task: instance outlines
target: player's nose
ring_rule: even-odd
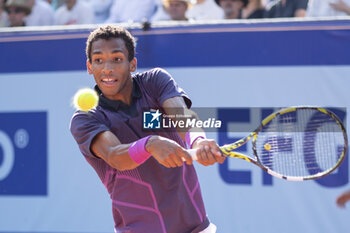
[[[109,62],[106,62],[103,67],[103,73],[108,75],[112,73],[114,69],[113,65]]]

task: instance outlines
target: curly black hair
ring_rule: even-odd
[[[125,43],[126,47],[128,51],[128,60],[130,61],[134,58],[135,54],[135,50],[136,46],[135,39],[131,34],[129,31],[122,27],[118,26],[106,25],[107,26],[102,26],[98,28],[91,32],[87,40],[86,45],[86,55],[90,63],[91,61],[91,51],[92,43],[98,40],[99,39],[109,40],[111,38],[118,38],[122,39]]]

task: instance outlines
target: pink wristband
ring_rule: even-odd
[[[150,135],[136,141],[130,145],[128,151],[129,155],[136,163],[141,164],[145,162],[151,155],[146,149],[146,144],[150,137],[154,135]]]
[[[186,134],[185,139],[187,144],[190,149],[192,149],[193,143],[199,138],[205,139],[206,138],[206,134],[203,132],[189,132],[189,130]]]

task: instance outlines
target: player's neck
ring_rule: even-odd
[[[132,96],[133,84],[132,79],[129,79],[126,83],[122,90],[120,92],[118,98],[117,96],[118,100],[119,100],[128,105],[130,105],[132,101]]]

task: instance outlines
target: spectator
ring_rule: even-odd
[[[9,24],[8,20],[8,16],[5,10],[4,1],[5,0],[0,0],[0,27],[7,27]]]
[[[53,8],[55,10],[57,9],[64,4],[64,0],[46,0]]]
[[[154,15],[152,16],[150,21],[153,22],[158,21],[162,21],[171,20],[170,16],[166,10],[165,6],[164,5],[163,0],[156,0],[158,1],[157,5],[157,9]]]
[[[91,5],[87,2],[79,0],[65,0],[65,4],[58,8],[55,13],[55,24],[60,25],[82,24],[90,24],[94,23],[94,12]]]
[[[350,0],[310,0],[308,5],[307,12],[307,16],[310,17],[334,16],[341,16],[350,15]]]
[[[111,7],[114,1],[112,0],[89,0],[89,1],[93,8],[95,17],[95,23],[99,23],[97,24],[103,23],[109,18],[110,12]]]
[[[25,19],[31,12],[31,8],[30,7],[27,3],[28,3],[27,0],[8,0],[5,5],[5,9],[8,15],[9,22],[9,26],[12,27],[22,26],[26,26]]]
[[[29,26],[38,26],[53,25],[54,23],[54,11],[50,5],[50,4],[45,1],[39,0],[27,0],[28,3],[31,8],[31,14],[27,17],[26,21],[26,25]]]
[[[249,0],[249,1],[246,7],[244,7],[241,11],[239,19],[240,18],[245,19],[262,18],[264,17],[265,11],[262,0]]]
[[[196,0],[192,7],[188,10],[187,15],[190,19],[201,20],[205,20],[222,19],[223,17],[223,13],[222,9],[215,4],[213,0]]]
[[[276,0],[271,2],[267,5],[267,7],[265,17],[268,18],[293,17],[305,17],[306,15],[306,11],[308,3],[308,0]]]
[[[242,11],[244,7],[246,7],[248,3],[248,0],[215,0],[216,3],[223,9],[224,13],[224,19],[239,19],[241,15],[241,11]]]
[[[106,23],[129,22],[141,22],[145,20],[149,21],[154,13],[156,9],[156,0],[115,0],[110,10],[110,15],[108,19],[107,18]]]
[[[186,15],[187,8],[188,9],[191,5],[192,4],[188,1],[190,0],[164,0],[164,5],[167,12],[169,13],[171,20],[181,21],[187,21],[188,19]]]

